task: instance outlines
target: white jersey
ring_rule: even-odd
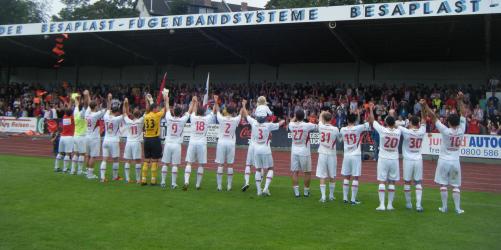
[[[340,136],[340,133],[338,128],[330,124],[319,124],[318,127],[320,139],[318,153],[323,154],[332,155],[336,155],[336,145],[337,141]]]
[[[252,128],[251,136],[253,137],[254,153],[257,154],[271,154],[270,142],[271,138],[271,132],[279,129],[279,123],[267,123],[269,122],[262,123],[258,123],[256,120],[249,116],[247,116],[247,120],[250,124]]]
[[[131,120],[128,116],[124,116],[125,127],[126,129],[127,142],[143,142],[143,138],[144,116],[138,119]]]
[[[170,111],[166,111],[166,117],[167,135],[165,139],[166,143],[182,143],[183,141],[182,132],[183,134],[184,127],[189,118],[190,117],[188,113],[185,113],[184,116],[180,117],[176,117],[172,116]]]
[[[343,139],[344,149],[344,156],[357,156],[361,155],[361,134],[366,131],[369,131],[370,129],[369,123],[364,123],[364,124],[353,126],[348,126],[341,128],[340,133]]]
[[[109,109],[105,114],[103,119],[105,124],[105,132],[104,141],[107,142],[119,142],[120,140],[120,136],[119,132],[120,126],[123,121],[124,120],[122,115],[116,116],[111,115]]]
[[[301,121],[302,122],[293,122],[289,123],[288,128],[291,133],[292,143],[291,154],[299,155],[304,156],[308,156],[311,154],[310,149],[310,138],[309,133],[314,130],[318,130],[318,125],[310,123],[306,123]]]
[[[87,126],[86,137],[92,139],[99,139],[100,137],[100,130],[97,123],[104,115],[105,114],[105,110],[98,111],[96,112],[92,112],[90,108],[87,108],[86,112],[85,113],[85,117],[87,124]]]
[[[191,134],[189,143],[191,144],[192,143],[205,144],[207,143],[207,139],[206,135],[208,130],[209,125],[214,123],[214,115],[211,113],[207,114],[209,115],[203,116],[198,116],[193,114],[190,116],[191,130]]]
[[[376,121],[374,121],[373,124],[374,129],[379,133],[380,142],[379,147],[379,158],[386,159],[399,159],[399,154],[398,148],[400,140],[401,134],[400,129],[396,128],[391,128],[385,127],[381,125]]]
[[[423,138],[426,133],[426,125],[422,123],[419,129],[408,129],[404,127],[399,127],[402,133],[403,137],[402,150],[403,158],[406,160],[422,160],[421,150]]]
[[[236,143],[236,139],[235,132],[240,122],[241,118],[241,116],[239,115],[235,117],[222,116],[219,111],[217,114],[217,119],[219,123],[218,140],[218,142],[227,142],[235,144]]]
[[[466,119],[463,117],[460,118],[460,123],[459,127],[455,129],[453,128],[448,128],[444,125],[438,120],[436,121],[435,126],[440,132],[442,136],[440,151],[439,159],[448,160],[455,160],[455,161],[459,160],[459,152],[464,136],[466,123]]]

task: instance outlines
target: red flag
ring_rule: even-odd
[[[162,100],[162,96],[163,98],[162,92],[165,87],[166,83],[166,77],[167,73],[165,73],[162,81],[161,84],[158,96],[157,97],[157,105],[161,105],[160,104]]]

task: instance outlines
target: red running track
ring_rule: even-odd
[[[481,191],[501,193],[501,166],[496,164],[468,163],[462,162],[462,188],[466,190],[475,191]],[[52,143],[46,138],[37,138],[22,136],[12,136],[10,137],[0,138],[0,154],[8,155],[52,157]],[[289,175],[290,152],[284,151],[274,151],[273,154],[276,174],[284,176]],[[363,167],[361,181],[366,182],[376,182],[376,161],[363,161]],[[424,160],[424,184],[427,186],[436,186],[433,182],[434,174],[436,166],[436,161]],[[245,165],[247,150],[242,148],[236,149],[235,164],[235,170],[242,173]],[[216,166],[214,162],[215,156],[215,147],[208,147],[208,169],[215,169]],[[315,170],[317,158],[317,153],[312,153],[313,172]],[[340,168],[342,160],[342,156],[338,154],[338,176],[340,176]],[[184,159],[186,146],[183,146],[183,159]]]

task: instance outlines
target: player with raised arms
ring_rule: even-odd
[[[236,115],[236,108],[233,106],[227,106],[225,115],[222,115],[219,109],[218,96],[214,96],[215,105],[214,109],[218,112],[217,113],[216,117],[219,124],[217,148],[216,153],[216,158],[215,162],[218,164],[217,173],[217,189],[222,191],[222,179],[224,171],[225,163],[227,168],[227,189],[229,192],[232,188],[233,172],[233,165],[235,156],[236,140],[235,132],[241,120],[241,115]],[[241,103],[244,105],[244,102]]]
[[[98,111],[97,102],[94,100],[91,101],[89,92],[86,89],[83,94],[84,95],[84,99],[88,105],[85,113],[85,117],[87,124],[86,142],[85,145],[86,149],[87,161],[87,179],[94,179],[98,178],[94,173],[94,164],[96,160],[100,155],[101,143],[101,137],[98,122],[104,115],[106,111],[105,109],[99,109]]]
[[[160,122],[166,111],[168,106],[168,101],[167,97],[168,93],[162,92],[164,99],[164,108],[158,110],[157,104],[154,103],[151,94],[147,94],[146,99],[146,113],[144,117],[144,142],[143,146],[144,150],[144,161],[142,169],[142,175],[141,185],[147,185],[148,170],[149,170],[151,166],[151,178],[150,185],[157,185],[157,174],[158,162],[162,155],[162,147],[160,137]]]
[[[215,124],[215,114],[216,110],[206,115],[205,114],[206,109],[200,105],[196,97],[194,99],[194,108],[193,113],[195,114],[190,114],[191,134],[185,159],[187,163],[185,170],[183,190],[187,190],[189,185],[189,181],[191,173],[192,168],[192,164],[197,161],[199,165],[197,173],[196,185],[196,189],[200,189],[203,176],[204,167],[207,163],[207,139],[206,135],[210,124]]]
[[[166,126],[167,128],[162,161],[163,164],[161,172],[162,178],[161,185],[164,189],[166,186],[166,179],[168,171],[168,164],[172,165],[171,166],[171,188],[174,189],[177,187],[177,182],[178,166],[181,162],[181,153],[183,138],[182,136],[186,122],[187,122],[195,104],[195,97],[190,104],[188,112],[183,115],[181,106],[175,107],[173,110],[174,115],[171,114],[169,103],[168,91],[167,90],[166,109]]]
[[[107,110],[103,118],[105,127],[105,134],[102,146],[102,160],[100,168],[100,181],[105,183],[106,179],[106,175],[107,163],[111,157],[112,165],[112,170],[113,180],[120,180],[120,177],[118,175],[119,167],[120,147],[119,143],[120,143],[119,129],[120,125],[123,121],[123,115],[120,114],[120,108],[118,104],[112,105],[112,95],[113,94],[109,93],[107,99]]]
[[[400,179],[399,164],[399,153],[398,148],[400,141],[401,133],[400,129],[396,126],[394,117],[390,115],[386,116],[385,121],[386,127],[381,126],[378,121],[375,121],[373,109],[374,103],[369,103],[369,116],[368,120],[378,133],[381,139],[381,143],[379,145],[379,155],[377,163],[377,179],[379,183],[378,192],[380,205],[375,209],[379,211],[390,210],[388,211],[394,210],[393,203],[395,192],[395,182]],[[388,185],[388,202],[387,206],[384,205],[385,199],[386,185]]]
[[[340,132],[343,139],[344,147],[344,154],[341,173],[344,177],[343,186],[343,200],[345,204],[350,203],[355,206],[360,203],[357,199],[357,197],[359,182],[358,178],[361,176],[362,165],[361,160],[361,134],[366,131],[370,131],[370,126],[368,122],[360,125],[355,125],[359,117],[358,109],[356,114],[352,113],[348,114],[347,119],[348,125],[340,129]],[[350,179],[353,178],[351,185],[351,203],[348,199],[348,194],[350,187]]]
[[[335,180],[337,168],[337,155],[336,144],[340,136],[339,129],[335,126],[331,125],[332,115],[329,111],[324,111],[320,113],[320,122],[318,126],[320,140],[318,152],[318,157],[316,175],[320,180],[320,185],[321,197],[320,202],[326,202],[326,182],[329,181],[329,200],[331,201],[335,199],[334,193],[335,189]]]
[[[291,162],[291,173],[293,189],[295,197],[300,197],[298,181],[300,171],[304,172],[304,196],[308,198],[310,194],[309,189],[310,189],[311,173],[312,169],[311,162],[310,138],[309,134],[311,131],[318,130],[318,126],[316,124],[304,122],[305,115],[304,110],[300,109],[296,110],[294,118],[291,121],[288,126],[289,131],[292,133]]]
[[[399,126],[403,136],[402,148],[403,158],[403,169],[404,189],[406,204],[406,208],[412,209],[411,194],[411,186],[412,182],[414,180],[416,197],[416,211],[421,212],[424,210],[421,203],[422,199],[422,193],[423,163],[421,151],[422,143],[424,137],[426,133],[426,125],[425,120],[426,116],[426,112],[424,108],[422,108],[421,115],[421,123],[418,116],[411,116],[410,121],[409,128]]]
[[[133,110],[132,119],[129,118],[130,114],[130,111],[128,98],[124,98],[123,111],[124,121],[126,129],[126,134],[127,138],[123,156],[125,160],[124,173],[126,183],[131,183],[130,174],[130,166],[135,163],[135,175],[136,183],[139,184],[141,183],[141,170],[142,148],[143,137],[144,117],[141,112],[137,107]]]
[[[73,151],[73,139],[75,127],[74,119],[73,114],[73,110],[66,104],[65,106],[63,119],[62,120],[62,129],[61,136],[58,147],[59,147],[55,162],[55,169],[54,167],[55,172],[60,172],[61,170],[59,167],[59,161],[63,159],[63,167],[62,172],[67,173],[71,158],[71,155]]]
[[[75,125],[75,129],[73,138],[74,142],[72,163],[71,170],[71,174],[75,174],[82,175],[83,173],[83,166],[85,159],[85,155],[86,151],[85,146],[86,142],[85,137],[87,125],[85,119],[84,120],[85,114],[85,108],[80,101],[80,96],[75,96],[74,101],[75,101],[75,105],[74,109],[73,114]],[[77,169],[76,165],[78,166],[78,171]]]
[[[271,135],[272,131],[276,131],[285,123],[283,120],[278,123],[274,123],[266,122],[266,118],[261,116],[256,119],[249,116],[246,108],[245,107],[247,101],[243,100],[242,117],[247,119],[252,128],[252,138],[254,145],[253,151],[254,151],[253,163],[256,168],[255,178],[257,191],[258,196],[264,195],[268,196],[272,195],[269,189],[274,174],[272,153],[270,145]],[[266,180],[264,188],[263,190],[261,184],[262,183],[262,174],[261,169],[267,170]]]
[[[435,182],[440,185],[442,205],[439,209],[439,211],[444,213],[448,211],[447,203],[448,197],[448,186],[452,186],[453,197],[456,213],[461,214],[465,212],[460,207],[461,166],[460,165],[459,155],[465,132],[466,125],[465,112],[465,108],[463,100],[463,93],[459,92],[457,96],[457,100],[461,116],[457,114],[450,114],[447,119],[448,127],[441,123],[434,112],[429,107],[424,101],[423,103],[427,113],[432,119],[440,133],[442,138],[441,142],[439,159],[437,165],[435,176]]]

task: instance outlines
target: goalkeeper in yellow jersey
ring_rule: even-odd
[[[162,117],[164,116],[168,100],[167,98],[168,94],[168,90],[164,90],[162,93],[164,98],[164,105],[166,106],[159,111],[157,105],[153,101],[152,97],[149,93],[146,97],[146,112],[144,118],[144,156],[145,160],[142,169],[142,177],[141,184],[146,186],[147,182],[148,170],[151,166],[151,185],[156,185],[157,181],[157,176],[158,162],[162,155],[162,149],[160,137],[160,122]]]

